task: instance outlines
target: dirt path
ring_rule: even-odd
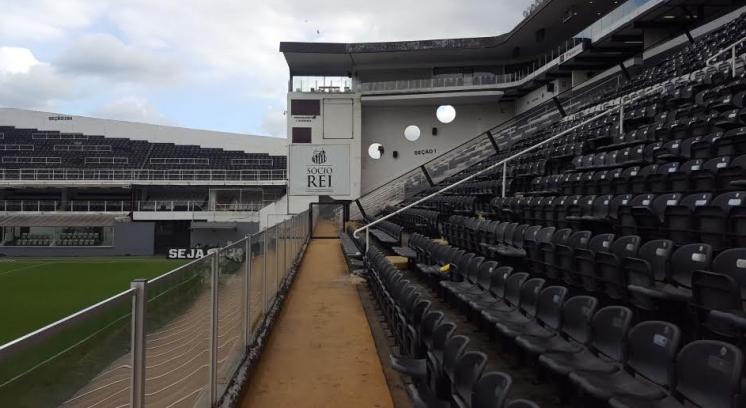
[[[349,274],[341,252],[339,241],[334,239],[318,239],[311,242],[304,257],[299,273],[281,314],[257,367],[249,383],[241,406],[254,408],[299,407],[361,407],[393,407],[392,401],[376,351],[372,336],[353,281]]]

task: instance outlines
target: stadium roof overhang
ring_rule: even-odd
[[[430,104],[435,105],[449,103],[471,104],[480,103],[492,103],[499,102],[504,95],[503,91],[488,90],[467,92],[463,91],[443,92],[413,93],[381,95],[365,95],[361,97],[361,104],[368,106],[400,106]]]
[[[661,33],[661,41],[667,41],[673,36],[680,35],[697,26],[701,25],[734,9],[737,3],[744,3],[744,1],[720,0],[670,0],[656,4],[651,1],[649,8],[641,8],[639,15],[597,38],[580,54],[561,66],[556,75],[568,74],[574,70],[584,70],[599,71],[618,64],[657,44],[645,39],[645,31],[653,30]]]
[[[282,42],[279,47],[286,59],[292,76],[350,76],[353,70],[363,67],[377,67],[400,68],[410,66],[436,65],[440,66],[520,61],[543,53],[557,46],[556,40],[563,41],[571,38],[603,15],[617,7],[619,2],[605,1],[549,0],[507,34],[489,37],[370,43],[336,43]]]

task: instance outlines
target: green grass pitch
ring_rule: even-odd
[[[138,278],[151,279],[175,268],[187,262],[155,257],[112,257],[108,258],[0,258],[0,321],[0,345],[44,326],[129,288],[131,281]]]

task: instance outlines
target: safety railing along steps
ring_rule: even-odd
[[[506,194],[507,174],[507,164],[512,161],[549,143],[587,124],[609,115],[618,111],[620,120],[619,125],[623,130],[624,107],[633,103],[640,99],[661,91],[663,86],[657,86],[646,92],[641,92],[631,97],[621,97],[617,106],[613,107],[608,107],[600,113],[596,114],[569,128],[493,164],[481,170],[463,178],[437,191],[415,201],[367,224],[355,230],[352,235],[356,238],[359,238],[359,233],[365,230],[366,236],[365,242],[367,255],[370,239],[369,232],[372,227],[424,202],[425,202],[477,177],[499,167],[502,167],[502,195],[504,198]]]

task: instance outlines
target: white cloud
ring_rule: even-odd
[[[71,31],[86,27],[93,23],[110,2],[109,0],[26,0],[22,1],[0,1],[0,38],[6,41],[21,41],[25,40],[37,42],[52,41],[62,39]]]
[[[175,125],[176,123],[168,119],[157,110],[147,99],[140,97],[123,97],[109,102],[102,106],[92,113],[94,116],[103,118],[127,121],[149,123],[167,125]]]
[[[27,73],[35,65],[40,63],[29,49],[18,47],[0,47],[0,74],[16,74]]]
[[[103,100],[130,98],[120,109],[149,105],[133,103],[141,97],[159,93],[159,103],[167,103],[169,91],[185,105],[182,120],[188,127],[190,116],[212,101],[196,96],[186,104],[191,87],[208,88],[213,84],[233,82],[230,99],[247,101],[247,105],[267,100],[274,106],[284,106],[289,71],[279,48],[280,41],[366,42],[496,35],[510,30],[519,20],[522,10],[528,1],[498,0],[487,2],[483,0],[413,0],[405,2],[392,0],[338,2],[331,0],[279,0],[268,2],[252,0],[130,0],[121,3],[110,0],[44,0],[0,1],[4,3],[0,15],[0,46],[13,45],[36,51],[49,64],[15,58],[14,72],[29,69],[22,81],[28,80],[30,71],[46,71],[46,85],[61,87],[55,90],[43,89],[26,82],[24,86],[14,85],[15,91],[0,89],[0,104],[10,105],[20,100],[27,105],[36,99],[42,105],[69,97],[88,98],[74,101],[96,107]],[[260,123],[247,123],[243,128],[261,128],[273,134],[282,134],[277,110],[269,110]],[[244,108],[236,106],[236,116]]]
[[[270,136],[283,138],[286,137],[286,117],[284,109],[280,109],[270,106],[264,114],[261,125],[261,130]]]
[[[126,45],[115,37],[109,34],[90,34],[80,38],[62,53],[55,63],[62,71],[75,75],[84,75],[113,80],[111,81],[134,83],[160,83],[175,80],[179,73],[179,66],[166,58],[161,54],[146,51]]]
[[[46,110],[52,110],[60,100],[72,98],[76,95],[76,90],[72,83],[58,73],[54,67],[48,64],[40,62],[29,49],[17,47],[0,47],[0,105],[10,107]]]

